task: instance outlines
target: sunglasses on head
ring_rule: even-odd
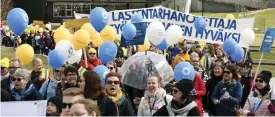
[[[13,78],[12,81],[15,82],[16,81],[21,82],[22,78]]]
[[[115,83],[113,84],[117,85],[121,83],[118,81],[109,81],[111,80],[107,81],[107,84],[113,85],[111,84]]]
[[[224,73],[228,74],[232,73],[229,71],[223,71]]]
[[[68,105],[69,110],[71,108],[72,104],[73,103],[63,103],[62,106],[63,109],[67,108]]]
[[[255,82],[258,83],[256,82],[263,83],[264,81],[260,79],[256,79]]]
[[[95,55],[97,53],[89,53],[89,55]]]

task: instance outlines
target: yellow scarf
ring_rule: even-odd
[[[114,96],[112,96],[107,93],[109,98],[117,104],[118,106],[123,103],[123,102],[126,98],[125,99],[125,95],[120,89],[119,92]]]

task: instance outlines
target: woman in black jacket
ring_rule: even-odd
[[[211,96],[214,91],[215,87],[219,81],[220,82],[223,78],[223,71],[224,67],[221,62],[217,62],[213,64],[211,74],[210,72],[210,77],[212,77],[208,80],[207,81],[205,85],[206,87],[206,94],[203,98],[203,108],[207,111],[208,111],[209,116],[210,115],[216,115],[215,112],[216,114],[216,109],[214,108],[215,106],[211,100]]]
[[[92,71],[85,71],[80,79],[79,85],[84,91],[84,95],[85,99],[90,99],[96,101],[97,101],[97,105],[99,106],[101,114],[101,116],[118,116],[118,108],[115,102],[108,98],[101,80],[99,75],[96,72]]]
[[[252,71],[252,62],[250,60],[246,60],[244,63],[243,68],[242,66],[243,73],[241,78],[241,82],[243,90],[243,92],[242,99],[240,105],[241,103],[241,108],[243,108],[246,102],[247,98],[250,93],[251,88],[252,84],[249,84],[252,82],[249,82],[253,79],[252,76],[251,69]]]

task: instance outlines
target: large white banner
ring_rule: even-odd
[[[44,101],[19,101],[5,102],[1,102],[1,115],[2,117],[5,116],[46,116],[47,100],[42,100]]]
[[[117,34],[121,34],[121,30],[122,26],[125,22],[130,20],[132,15],[137,12],[141,13],[144,19],[144,21],[149,23],[155,20],[162,22],[167,29],[171,25],[175,24],[179,25],[182,29],[183,33],[183,38],[190,40],[203,41],[214,43],[218,43],[222,44],[226,39],[231,38],[235,39],[241,47],[246,47],[250,46],[245,42],[245,39],[241,39],[241,33],[244,29],[248,28],[252,29],[254,25],[255,18],[235,19],[212,18],[205,17],[207,22],[206,28],[202,34],[196,32],[194,25],[194,21],[197,16],[189,14],[166,8],[162,6],[157,6],[155,7],[139,9],[117,10],[108,12],[109,16],[108,23],[111,26],[116,30]],[[81,14],[75,13],[75,19],[84,18],[89,18],[89,14]]]

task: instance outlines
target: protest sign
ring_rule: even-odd
[[[47,101],[45,100],[41,101],[19,101],[5,102],[1,102],[1,116],[46,116],[46,113]]]
[[[127,40],[122,36],[121,35],[121,39],[120,46],[122,47],[126,47],[132,45],[143,45],[144,43],[146,33],[147,23],[148,22],[141,22],[139,23],[133,23],[135,26],[137,30],[136,36],[131,40]]]
[[[261,52],[265,53],[270,52],[273,42],[275,38],[275,28],[267,28],[264,38],[262,42],[261,49],[260,47],[260,52]]]
[[[143,22],[151,22],[157,20],[163,23],[166,29],[171,25],[176,24],[182,28],[183,34],[182,33],[183,38],[188,40],[203,41],[213,43],[217,43],[222,44],[226,39],[231,38],[235,39],[240,46],[245,47],[249,46],[244,41],[240,41],[241,33],[244,29],[248,28],[252,29],[254,25],[255,18],[233,19],[213,18],[209,18],[205,17],[207,25],[203,33],[198,33],[194,27],[194,23],[196,16],[190,14],[186,14],[182,12],[163,7],[164,6],[155,6],[157,7],[144,8],[140,9],[118,10],[108,12],[109,17],[108,24],[116,29],[117,34],[121,34],[122,26],[126,21],[130,20],[132,15],[137,12],[141,13],[144,19]],[[75,13],[75,18],[80,18],[84,17],[85,18],[89,17],[89,14],[81,14]]]

